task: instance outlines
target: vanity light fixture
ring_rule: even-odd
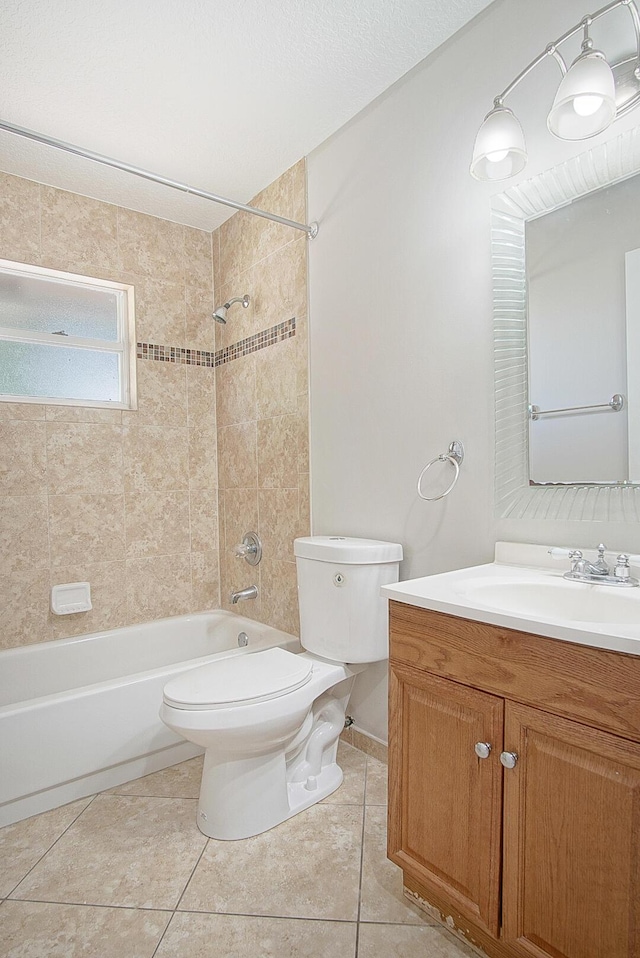
[[[526,166],[527,156],[523,130],[515,114],[503,102],[528,74],[549,57],[553,57],[560,67],[562,78],[547,120],[549,132],[562,139],[579,140],[594,136],[606,129],[616,118],[624,115],[640,104],[640,17],[635,0],[615,0],[594,13],[587,16],[552,43],[517,76],[494,101],[494,107],[485,118],[476,139],[470,171],[475,178],[489,181],[506,179],[519,173]],[[627,7],[632,18],[635,35],[635,53],[630,57],[609,63],[602,52],[594,49],[589,30],[593,23],[618,7]],[[557,47],[582,30],[583,34],[581,52],[569,68]]]

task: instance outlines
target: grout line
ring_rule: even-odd
[[[169,907],[156,906],[150,907],[145,907],[137,905],[107,904],[103,903],[83,902],[66,901],[47,899],[14,898],[4,900],[11,902],[33,904],[44,904],[77,907],[108,909],[113,909],[146,913],[147,912],[157,912],[173,914],[173,910]]]
[[[91,805],[99,793],[95,793],[90,799],[85,807],[81,810],[78,813],[69,824],[29,869],[11,890],[6,897],[7,899],[14,894],[21,884],[49,853],[77,820]],[[75,801],[80,801],[83,799],[78,799]],[[20,899],[11,899],[14,900],[22,900]]]
[[[358,898],[357,919],[355,949],[354,956],[357,958],[359,946],[362,899],[363,868],[364,862],[365,827],[366,817],[366,799],[367,783],[368,761],[368,755],[365,764],[364,787],[362,810],[361,846],[360,855],[360,863],[358,893]]]

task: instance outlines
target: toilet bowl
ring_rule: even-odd
[[[339,537],[308,537],[294,541],[298,572],[301,616],[301,643],[306,650],[298,654],[275,648],[226,659],[182,673],[166,685],[159,717],[175,732],[206,749],[197,818],[198,827],[206,836],[226,840],[245,839],[267,830],[326,797],[341,785],[343,774],[335,759],[352,685],[367,663],[387,657],[386,601],[380,596],[380,586],[397,580],[400,545]],[[347,654],[339,659],[334,650]],[[372,567],[363,575],[363,566]]]

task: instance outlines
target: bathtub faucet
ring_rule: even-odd
[[[232,604],[237,604],[240,600],[253,599],[257,598],[258,594],[257,586],[254,585],[230,594],[230,600]]]

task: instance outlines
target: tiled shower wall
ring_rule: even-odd
[[[245,353],[216,368],[219,477],[221,591],[223,607],[229,608],[229,592],[255,584],[260,591],[257,599],[244,602],[236,608],[242,613],[297,635],[299,627],[295,568],[292,543],[294,536],[309,534],[307,306],[307,238],[302,232],[238,212],[213,234],[214,270],[217,303],[248,294],[252,302],[247,309],[235,304],[228,312],[226,326],[216,326],[217,348],[245,341]],[[306,169],[302,160],[251,201],[253,205],[292,219],[306,222]],[[260,533],[265,553],[260,565],[254,568],[234,556],[234,549],[248,530]],[[260,333],[283,323],[295,333],[279,341],[258,349]]]
[[[237,611],[290,631],[299,631],[292,537],[309,531],[306,300],[306,238],[302,233],[239,213],[213,234],[216,304],[246,292],[252,299],[250,307],[233,306],[225,328],[213,323],[212,235],[5,174],[0,174],[0,257],[130,283],[136,287],[136,341],[166,348],[139,350],[145,357],[169,355],[169,347],[209,351],[231,347],[217,368],[141,358],[137,363],[139,409],[135,413],[74,407],[0,403],[0,647],[10,647],[219,606],[221,565],[223,606],[231,589],[258,584],[259,599],[239,606]],[[305,167],[301,161],[251,202],[296,220],[305,220]],[[88,579],[92,585],[93,611],[58,618],[48,611],[51,584]],[[233,557],[233,547],[249,529],[261,533],[266,551],[258,570]],[[220,549],[218,553],[218,439],[220,446]],[[216,379],[219,413],[216,431]]]
[[[215,389],[213,368],[145,360],[137,361],[139,409],[133,412],[34,404],[0,404],[0,648],[20,645],[218,606],[219,601]],[[0,173],[0,257],[135,284],[137,340],[162,345],[214,349],[211,234]],[[91,581],[93,611],[54,617],[48,609],[51,584],[81,580]]]

